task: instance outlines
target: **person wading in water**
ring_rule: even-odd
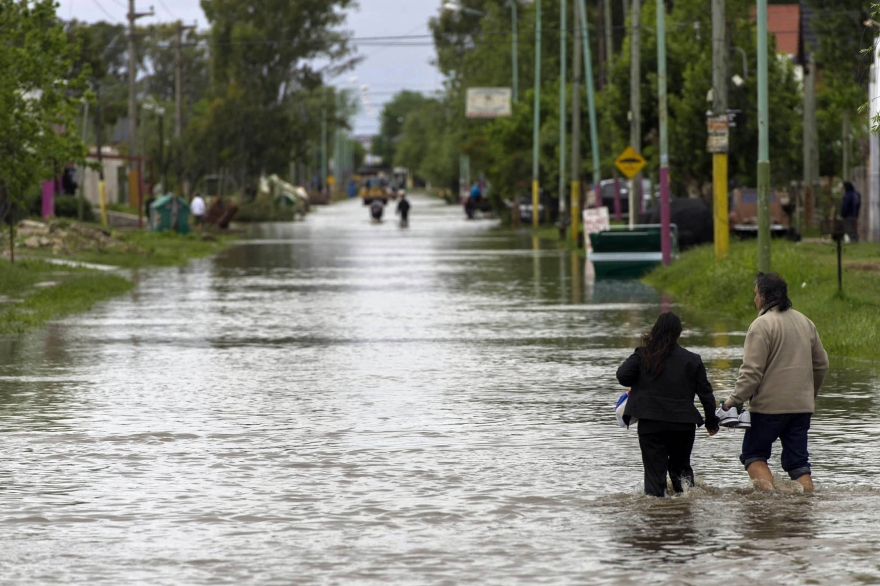
[[[727,397],[719,410],[720,414],[749,401],[751,424],[744,437],[740,459],[750,477],[759,489],[774,489],[773,476],[767,464],[774,441],[780,438],[782,447],[781,463],[784,470],[807,491],[813,490],[807,443],[812,414],[815,408],[815,402],[828,370],[829,362],[814,323],[793,308],[787,293],[787,283],[776,273],[759,273],[755,281],[754,299],[759,315],[750,326],[745,339],[743,360],[733,394]]]
[[[698,396],[705,412],[705,424],[709,435],[716,435],[720,422],[715,413],[716,401],[700,356],[680,347],[677,342],[682,332],[681,319],[671,311],[660,315],[650,332],[642,336],[642,344],[618,369],[617,378],[621,385],[631,388],[623,418],[628,425],[631,419],[638,419],[639,442],[645,474],[644,489],[647,495],[662,497],[666,494],[668,472],[675,493],[683,492],[683,484],[694,485],[694,475],[690,463],[696,427],[703,425],[704,421],[694,403],[694,397]]]

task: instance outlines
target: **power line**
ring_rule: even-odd
[[[122,23],[122,21],[116,17],[112,15],[109,11],[107,11],[101,3],[97,0],[91,0],[106,16],[112,20],[116,21],[118,23]]]
[[[157,0],[162,8],[173,18],[177,20],[179,20],[178,16],[172,11],[170,10],[163,0]]]

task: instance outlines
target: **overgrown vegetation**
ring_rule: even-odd
[[[40,259],[50,257],[59,258],[47,249],[27,250],[29,257],[12,264],[5,260],[0,260],[0,335],[20,333],[66,315],[91,309],[95,304],[131,290],[134,283],[118,273],[55,265]],[[114,232],[114,237],[124,240],[124,246],[82,251],[64,255],[63,259],[128,268],[164,267],[185,265],[191,259],[213,255],[229,245],[236,237],[194,233],[183,235],[166,232]]]
[[[380,133],[373,144],[389,163],[409,167],[436,186],[458,191],[460,154],[470,155],[471,178],[482,172],[493,186],[491,194],[497,209],[503,199],[530,193],[532,175],[535,2],[517,1],[519,20],[519,99],[514,101],[512,117],[489,120],[465,119],[465,94],[467,87],[510,87],[512,78],[510,1],[504,0],[462,0],[466,10],[442,10],[430,21],[437,54],[436,64],[446,79],[443,93],[430,97],[403,91],[384,108]],[[669,154],[673,197],[711,195],[712,158],[706,151],[706,96],[712,85],[712,15],[707,0],[679,0],[667,3],[667,63],[669,98]],[[853,142],[850,160],[857,166],[866,152],[867,118],[857,111],[866,94],[870,56],[858,52],[871,46],[877,31],[864,25],[872,10],[872,0],[807,0],[807,5],[818,12],[810,24],[818,39],[817,62],[822,69],[822,81],[817,90],[821,175],[842,175],[844,115],[849,115]],[[629,15],[624,12],[625,2],[611,2],[612,48],[605,47],[604,20],[597,0],[586,2],[596,86],[601,177],[612,177],[614,158],[629,144],[630,76]],[[756,185],[757,119],[757,44],[753,0],[726,0],[729,45],[745,52],[745,64],[738,53],[730,53],[730,76],[737,75],[743,82],[729,86],[729,107],[743,112],[743,117],[731,133],[730,178],[736,185]],[[781,188],[802,177],[803,148],[802,144],[803,96],[792,61],[783,55],[768,60],[770,140],[774,187]],[[569,116],[560,120],[559,102],[560,18],[559,2],[542,4],[540,132],[540,185],[555,199],[559,172],[559,126],[570,126],[570,88],[565,90]],[[646,176],[657,182],[659,163],[659,123],[657,87],[656,36],[652,30],[657,0],[646,0],[642,6],[641,85],[642,154],[647,158]],[[581,177],[585,180],[592,173],[586,93],[580,99],[582,127]],[[601,60],[603,48],[614,53],[611,67]],[[797,4],[789,0],[771,0],[771,4]],[[775,37],[770,36],[769,49],[775,53]],[[571,31],[572,16],[569,11],[567,27]]]
[[[861,358],[875,360],[880,359],[880,260],[880,245],[870,244],[846,245],[843,254],[845,265],[843,293],[838,294],[837,281],[836,248],[834,244],[793,243],[786,241],[775,241],[772,248],[772,269],[786,279],[794,308],[803,313],[815,323],[826,350],[833,356]],[[753,301],[753,284],[757,269],[757,246],[755,241],[735,242],[727,258],[715,263],[713,245],[703,246],[684,253],[681,259],[667,267],[658,268],[646,277],[647,282],[673,295],[681,302],[690,307],[727,316],[735,320],[745,328],[757,316]]]
[[[0,260],[0,335],[17,334],[68,314],[89,310],[97,303],[126,292],[133,288],[133,283],[119,275],[84,269],[61,267],[41,261],[28,259],[12,264],[5,260]]]

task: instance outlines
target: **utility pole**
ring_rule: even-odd
[[[327,123],[326,100],[326,85],[323,89],[322,108],[321,137],[321,158],[320,162],[321,166],[321,176],[319,184],[320,186],[322,195],[326,193],[327,165]]]
[[[97,81],[96,93],[97,103],[96,138],[97,156],[99,168],[99,199],[101,218],[101,222],[104,227],[108,225],[104,170],[102,150],[103,127],[101,83]]]
[[[604,15],[605,52],[605,85],[609,84],[613,59],[613,40],[612,13],[610,0],[604,0],[603,17]]]
[[[178,21],[177,26],[176,65],[175,90],[176,113],[175,132],[175,137],[179,139],[182,133],[183,119],[183,92],[182,88],[183,84],[183,66],[184,62],[183,53],[183,36],[185,31],[193,30],[197,27],[194,25],[187,26],[183,25],[182,21]]]
[[[580,27],[583,32],[582,40],[583,46],[583,55],[588,103],[588,110],[590,126],[590,134],[593,169],[593,188],[597,198],[601,198],[600,176],[601,176],[595,96],[591,54],[589,38],[589,30],[587,22],[587,13],[585,0],[577,0],[579,4]]]
[[[512,79],[513,101],[518,102],[518,31],[517,8],[517,4],[518,0],[508,0],[511,8],[512,26]]]
[[[851,144],[850,141],[850,112],[847,108],[843,113],[842,143],[843,157],[842,165],[843,169],[842,175],[844,181],[850,181],[850,160],[849,162]]]
[[[657,54],[658,64],[658,87],[660,142],[660,168],[659,172],[661,193],[660,207],[661,229],[661,242],[662,264],[669,265],[671,261],[670,220],[669,182],[668,155],[668,116],[667,93],[666,44],[665,19],[665,3],[661,0],[656,5]]]
[[[137,77],[137,64],[135,43],[136,35],[136,20],[140,18],[153,15],[152,11],[148,13],[136,13],[135,8],[135,0],[129,0],[129,11],[127,15],[129,23],[128,65],[129,83],[129,103],[128,107],[129,121],[129,156],[137,157],[137,89],[136,85]],[[133,180],[131,176],[132,170],[130,169],[129,187],[136,186],[139,193],[140,187],[140,166],[137,160],[132,160],[130,164],[135,167]],[[129,194],[129,201],[131,202],[133,194]]]
[[[536,14],[535,41],[535,67],[533,121],[533,170],[532,193],[532,221],[534,229],[539,227],[539,177],[540,123],[540,90],[541,68],[541,0],[535,0]]]
[[[579,243],[580,217],[580,197],[581,189],[580,185],[581,145],[581,98],[580,93],[581,71],[581,54],[580,4],[575,1],[574,6],[573,40],[572,87],[572,128],[571,151],[571,191],[570,195],[571,201],[571,223],[570,238],[576,247]]]
[[[808,58],[804,79],[803,162],[804,221],[803,229],[812,228],[814,212],[814,165],[816,146],[814,139],[817,135],[815,130],[816,120],[815,75],[815,63],[812,54],[812,47],[807,47],[811,52]]]
[[[637,152],[641,153],[641,120],[640,83],[641,79],[640,70],[641,16],[641,0],[633,0],[631,18],[631,60],[630,83],[630,144]],[[629,204],[631,217],[636,206],[636,197],[638,196],[638,209],[641,209],[640,203],[642,199],[641,188],[641,174],[637,174],[634,178],[629,180],[629,191],[630,197]]]
[[[565,187],[566,181],[565,173],[566,165],[565,157],[566,141],[566,95],[567,65],[566,61],[567,43],[566,26],[567,28],[566,8],[567,0],[560,0],[560,69],[559,92],[560,99],[559,116],[559,169],[558,186],[559,220],[561,238],[564,238],[565,227],[564,220],[566,209]]]
[[[713,93],[713,114],[717,116],[726,115],[728,107],[728,62],[729,52],[727,38],[725,0],[712,0]],[[715,153],[713,155],[713,182],[714,248],[716,261],[725,257],[729,250],[728,185],[728,153]]]
[[[767,30],[767,0],[758,0],[757,5],[758,43],[758,114],[759,148],[757,169],[758,185],[758,270],[765,273],[770,271],[771,264],[770,251],[770,225],[769,202],[770,179],[769,144],[768,67]]]

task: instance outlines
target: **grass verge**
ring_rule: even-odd
[[[0,294],[5,299],[0,305],[0,335],[18,334],[68,314],[89,310],[97,303],[133,289],[133,282],[118,275],[89,270],[56,266],[39,260],[22,260],[12,264],[5,260],[0,260]]]
[[[210,235],[204,236],[198,232],[182,235],[171,232],[133,231],[114,233],[127,244],[143,252],[134,252],[119,248],[107,248],[100,250],[81,251],[58,257],[70,260],[128,268],[135,268],[181,266],[193,259],[213,255],[227,247],[237,237],[225,235]],[[43,257],[55,256],[45,249],[39,249],[26,254]]]
[[[127,232],[118,235],[128,246],[116,246],[99,250],[85,250],[65,255],[54,255],[47,249],[17,249],[18,260],[13,264],[0,258],[0,335],[18,334],[69,314],[87,311],[97,303],[129,291],[134,287],[133,282],[118,274],[51,264],[41,259],[54,258],[129,268],[180,266],[195,258],[213,255],[229,245],[236,236],[204,236],[198,233],[183,235],[166,232]]]
[[[880,244],[844,244],[844,262],[843,293],[838,293],[837,282],[836,247],[833,243],[793,243],[786,241],[773,241],[771,257],[772,270],[779,273],[789,284],[789,294],[795,309],[802,312],[816,324],[824,346],[831,356],[880,360]],[[646,282],[673,295],[684,304],[697,309],[724,315],[747,327],[756,316],[753,300],[753,284],[757,269],[757,241],[733,242],[728,257],[715,263],[713,245],[703,246],[684,253],[678,261],[667,267],[660,267],[645,277]]]
[[[551,241],[557,244],[559,248],[572,251],[577,253],[583,257],[587,256],[585,250],[570,239],[570,234],[567,233],[565,239],[560,239],[559,234],[559,229],[553,226],[533,230],[533,236],[545,241]]]

